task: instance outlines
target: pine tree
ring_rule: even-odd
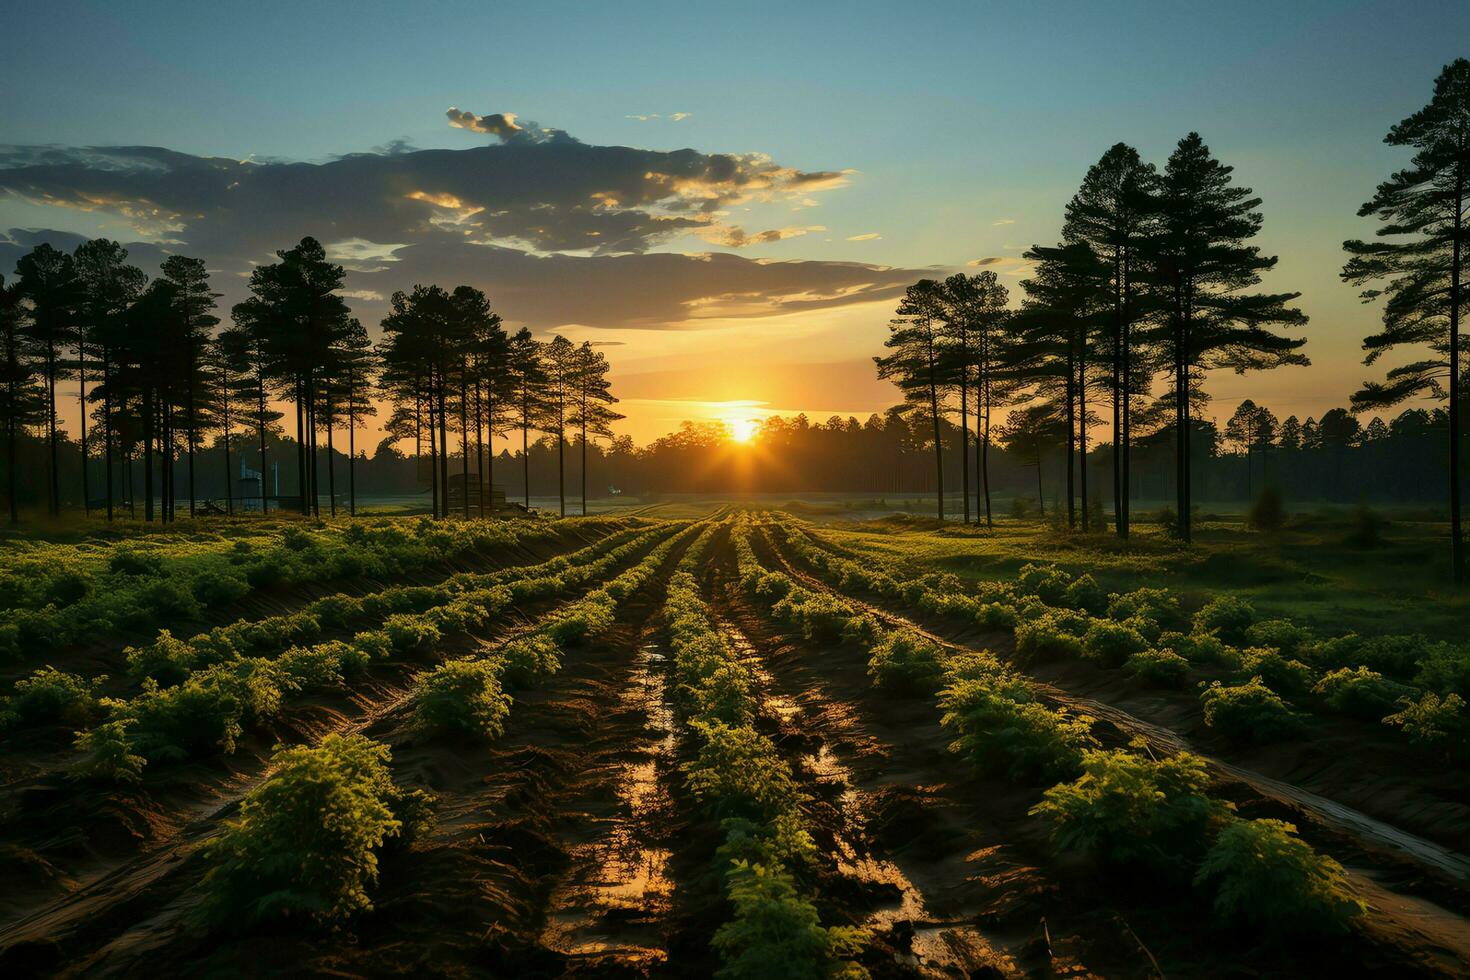
[[[1262,294],[1241,292],[1259,283],[1262,273],[1274,267],[1277,258],[1260,255],[1259,247],[1247,244],[1261,229],[1260,200],[1247,188],[1232,184],[1232,168],[1217,161],[1196,132],[1179,141],[1160,178],[1155,228],[1148,242],[1151,288],[1161,317],[1154,338],[1171,369],[1175,411],[1177,504],[1180,536],[1186,543],[1191,539],[1191,391],[1207,369],[1230,367],[1239,373],[1289,364],[1307,365],[1307,357],[1296,352],[1305,341],[1274,332],[1273,327],[1305,325],[1307,317],[1288,304],[1301,294]]]
[[[45,418],[43,395],[34,362],[26,351],[26,338],[23,332],[23,312],[20,292],[13,284],[8,286],[0,275],[0,428],[4,432],[7,497],[10,525],[19,524],[17,443],[21,432],[26,426],[39,423]]]
[[[1086,174],[1080,188],[1067,207],[1063,233],[1064,241],[1088,244],[1107,268],[1104,305],[1110,312],[1107,322],[1107,343],[1110,368],[1107,387],[1112,401],[1112,446],[1114,511],[1117,534],[1125,539],[1129,533],[1130,461],[1132,398],[1150,374],[1146,361],[1139,356],[1133,330],[1147,312],[1139,287],[1154,206],[1153,196],[1158,177],[1153,165],[1143,163],[1134,148],[1118,142]]]
[[[79,289],[72,257],[46,244],[41,244],[19,259],[16,266],[17,281],[13,287],[27,304],[25,336],[40,360],[44,386],[46,435],[48,450],[47,483],[47,510],[52,517],[60,514],[57,400],[57,385],[66,375],[64,355],[74,336],[79,296]]]
[[[511,396],[509,420],[521,433],[524,501],[526,509],[530,510],[529,432],[543,423],[543,389],[546,379],[541,350],[542,345],[533,338],[529,330],[523,328],[510,338],[506,359],[508,387]]]
[[[909,286],[895,318],[890,321],[890,334],[884,345],[893,353],[875,359],[879,378],[893,381],[904,394],[910,413],[926,411],[931,421],[936,468],[936,498],[938,519],[943,522],[945,515],[942,425],[951,377],[947,367],[950,362],[943,326],[939,283],[926,279]]]
[[[1436,80],[1433,97],[1427,105],[1389,130],[1385,143],[1414,149],[1410,165],[1379,185],[1375,196],[1360,208],[1359,216],[1375,216],[1382,222],[1376,242],[1348,241],[1343,246],[1352,255],[1341,274],[1348,283],[1371,286],[1361,294],[1365,301],[1384,299],[1383,330],[1364,339],[1367,365],[1399,346],[1428,348],[1429,356],[1389,370],[1383,382],[1368,382],[1352,397],[1355,410],[1382,408],[1422,394],[1448,399],[1451,566],[1455,582],[1467,580],[1461,509],[1462,341],[1460,333],[1466,299],[1465,256],[1467,211],[1470,207],[1470,61],[1462,58],[1445,67]]]
[[[575,388],[571,424],[578,427],[581,456],[580,477],[580,496],[583,516],[587,515],[587,446],[590,437],[612,438],[611,423],[624,417],[609,407],[618,401],[611,393],[611,386],[608,374],[610,367],[605,356],[594,349],[591,343],[585,341],[575,350]]]

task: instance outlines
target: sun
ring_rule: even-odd
[[[760,430],[760,422],[754,419],[745,418],[729,420],[728,425],[732,441],[739,443],[749,443]]]

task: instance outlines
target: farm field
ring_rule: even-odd
[[[835,500],[771,509],[747,501],[683,500],[583,518],[435,522],[413,518],[218,520],[15,536],[0,558],[0,877],[0,972],[7,976],[259,973],[800,977],[1465,975],[1470,969],[1470,802],[1463,698],[1470,690],[1464,599],[1383,574],[1381,558],[1425,547],[1412,523],[1391,524],[1378,546],[1379,572],[1354,568],[1337,523],[1301,521],[1272,540],[1208,522],[1189,551],[1143,530],[1130,544],[1010,522],[989,531],[905,517],[870,518]]]

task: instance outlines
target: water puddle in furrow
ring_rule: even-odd
[[[670,764],[676,743],[673,714],[665,701],[664,654],[656,644],[647,641],[639,648],[637,664],[620,693],[621,710],[640,712],[645,719],[645,732],[634,748],[640,758],[622,764],[616,778],[617,812],[602,821],[607,827],[599,839],[572,849],[574,868],[567,883],[552,896],[544,944],[570,956],[593,957],[608,955],[649,964],[663,963],[667,955],[659,945],[660,921],[671,906],[673,886],[666,870],[672,851],[650,842],[660,839],[659,827],[671,804],[665,786],[659,781],[659,766]]]
[[[839,873],[867,883],[892,886],[899,894],[898,900],[874,910],[862,924],[877,933],[890,932],[899,945],[906,933],[912,938],[909,952],[898,956],[899,962],[916,970],[920,975],[934,978],[967,977],[981,966],[996,965],[1014,968],[1012,964],[971,925],[938,920],[929,912],[922,892],[896,863],[857,850],[852,843],[866,837],[865,795],[854,786],[852,771],[825,740],[815,752],[802,754],[801,764],[818,782],[841,786],[837,802],[843,825],[835,836],[839,852],[836,856]],[[721,631],[760,681],[765,707],[785,726],[804,710],[792,698],[774,692],[774,677],[762,663],[752,643],[735,627],[726,623]],[[805,734],[820,737],[819,731]]]

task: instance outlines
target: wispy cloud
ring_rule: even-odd
[[[992,222],[992,227],[998,227],[1016,224],[1015,218],[1003,218]]]
[[[876,232],[870,232],[847,237],[849,238],[845,240],[854,242],[863,241],[881,240],[881,234]]]
[[[684,112],[675,112],[665,115],[658,113],[636,114],[629,114],[624,117],[636,121],[645,122],[663,119],[672,122],[679,122],[691,117],[692,113]]]

